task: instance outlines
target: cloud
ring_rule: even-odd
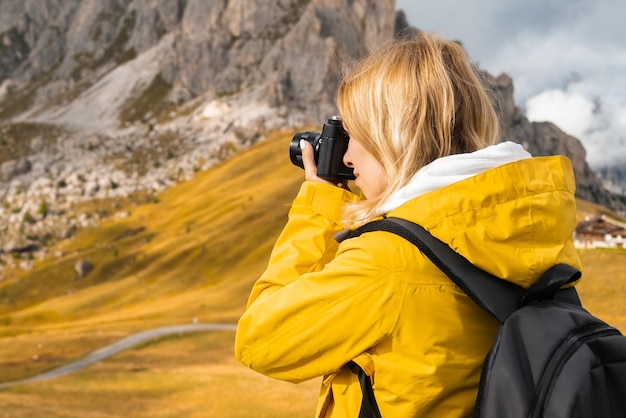
[[[574,33],[561,29],[546,33],[523,32],[505,42],[500,53],[491,57],[487,63],[487,71],[490,67],[498,72],[506,72],[514,78],[516,93],[516,98],[521,104],[531,96],[546,89],[563,88],[575,78],[582,78],[594,81],[594,86],[601,90],[598,92],[626,95],[626,45],[606,44],[598,42],[576,42]]]
[[[539,121],[550,121],[556,124],[569,134],[578,137],[588,131],[593,123],[593,118],[594,104],[581,94],[574,92],[567,92],[560,90],[547,90],[527,100],[527,115],[530,120]]]
[[[511,76],[514,82],[516,104],[525,111],[530,120],[550,120],[566,132],[581,140],[588,153],[588,162],[595,168],[608,164],[626,166],[626,45],[622,19],[626,14],[626,3],[622,0],[527,0],[515,2],[504,2],[497,0],[441,0],[434,2],[423,0],[397,0],[397,8],[404,10],[410,23],[423,30],[436,32],[463,42],[471,57],[482,68],[495,75],[505,72]]]
[[[592,83],[582,80],[571,84],[562,90],[555,89],[544,91],[530,98],[526,103],[526,114],[530,121],[549,121],[554,123],[567,133],[581,140],[587,152],[587,160],[591,167],[597,168],[607,165],[623,166],[626,161],[626,105],[620,96],[600,96],[596,95],[597,90]]]

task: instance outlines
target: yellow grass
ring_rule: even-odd
[[[583,279],[577,287],[582,303],[587,309],[600,318],[619,329],[622,333],[626,332],[626,307],[624,303],[626,299],[626,250],[598,250],[580,250],[580,254],[583,265]]]
[[[273,380],[246,369],[232,357],[233,332],[227,332],[190,334],[167,338],[124,352],[81,371],[53,380],[31,384],[0,391],[0,417],[134,417],[138,418],[221,417],[310,417],[315,408],[319,380],[297,385]]]
[[[34,270],[17,272],[0,283],[0,382],[28,377],[61,365],[140,330],[169,325],[202,322],[235,323],[243,311],[251,285],[264,269],[272,246],[285,221],[288,207],[302,180],[303,172],[289,163],[287,153],[291,133],[284,132],[271,137],[238,156],[206,172],[200,172],[194,180],[175,186],[158,196],[158,202],[131,207],[131,217],[105,221],[100,227],[82,232],[52,249],[46,259],[36,262]],[[175,335],[136,347],[75,373],[54,380],[0,389],[0,417],[300,417],[309,417],[314,412],[319,380],[297,385],[276,381],[251,372],[234,360],[232,353],[233,331]],[[585,273],[580,289],[582,300],[593,313],[626,330],[626,310],[621,303],[626,295],[625,251],[581,251]],[[86,278],[77,278],[73,265],[80,259],[89,259],[97,266]],[[581,202],[585,214],[598,208]]]

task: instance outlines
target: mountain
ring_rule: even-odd
[[[31,253],[49,243],[75,235],[76,230],[99,224],[104,218],[128,216],[128,212],[108,203],[111,199],[130,198],[150,203],[156,194],[228,158],[278,130],[295,130],[319,125],[335,112],[334,95],[343,64],[362,56],[370,49],[408,28],[403,12],[396,12],[394,0],[282,0],[274,3],[257,0],[48,0],[0,0],[0,233],[0,251],[9,254]],[[579,141],[549,124],[530,123],[512,101],[513,81],[507,75],[489,76],[494,83],[503,125],[503,138],[520,142],[537,155],[564,153],[574,161],[580,197],[620,211],[626,209],[625,201],[605,190],[587,163]]]
[[[602,180],[606,188],[615,194],[622,195],[626,195],[626,166],[621,165],[606,165],[597,170],[596,171]]]
[[[626,212],[626,195],[615,193],[606,189],[602,176],[592,170],[586,160],[586,152],[580,140],[564,132],[551,122],[530,122],[519,107],[515,105],[513,98],[513,80],[505,73],[491,80],[497,87],[497,94],[494,100],[499,110],[502,130],[502,139],[507,139],[520,143],[532,154],[536,156],[561,154],[569,157],[572,163],[576,178],[576,195],[581,198],[613,209],[622,213]]]
[[[191,180],[177,184],[158,194],[158,200],[139,205],[131,203],[122,206],[129,216],[102,220],[97,227],[80,229],[71,239],[57,242],[49,254],[36,254],[32,261],[26,257],[7,263],[5,280],[0,281],[0,325],[23,326],[44,323],[72,322],[114,313],[131,318],[139,317],[162,324],[162,320],[187,323],[195,316],[211,315],[211,321],[227,320],[232,323],[240,314],[252,283],[263,271],[270,251],[284,224],[290,204],[302,181],[302,170],[290,164],[281,164],[285,154],[275,150],[292,138],[288,133],[276,133],[247,150],[198,174]],[[19,263],[32,262],[31,269],[20,268]],[[87,271],[78,268],[87,263],[91,266]]]

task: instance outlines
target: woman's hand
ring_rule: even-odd
[[[317,176],[317,167],[314,156],[314,151],[312,145],[306,140],[302,139],[300,142],[300,146],[302,154],[302,161],[304,166],[305,176],[306,181],[315,181],[336,186],[350,191],[346,183],[337,182],[333,182],[323,178]]]

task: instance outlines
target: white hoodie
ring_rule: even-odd
[[[471,153],[457,154],[440,158],[421,168],[410,180],[407,184],[392,194],[387,202],[382,206],[379,214],[384,214],[400,206],[406,202],[420,195],[468,178],[505,164],[533,157],[521,145],[513,142],[508,141],[499,143]]]

